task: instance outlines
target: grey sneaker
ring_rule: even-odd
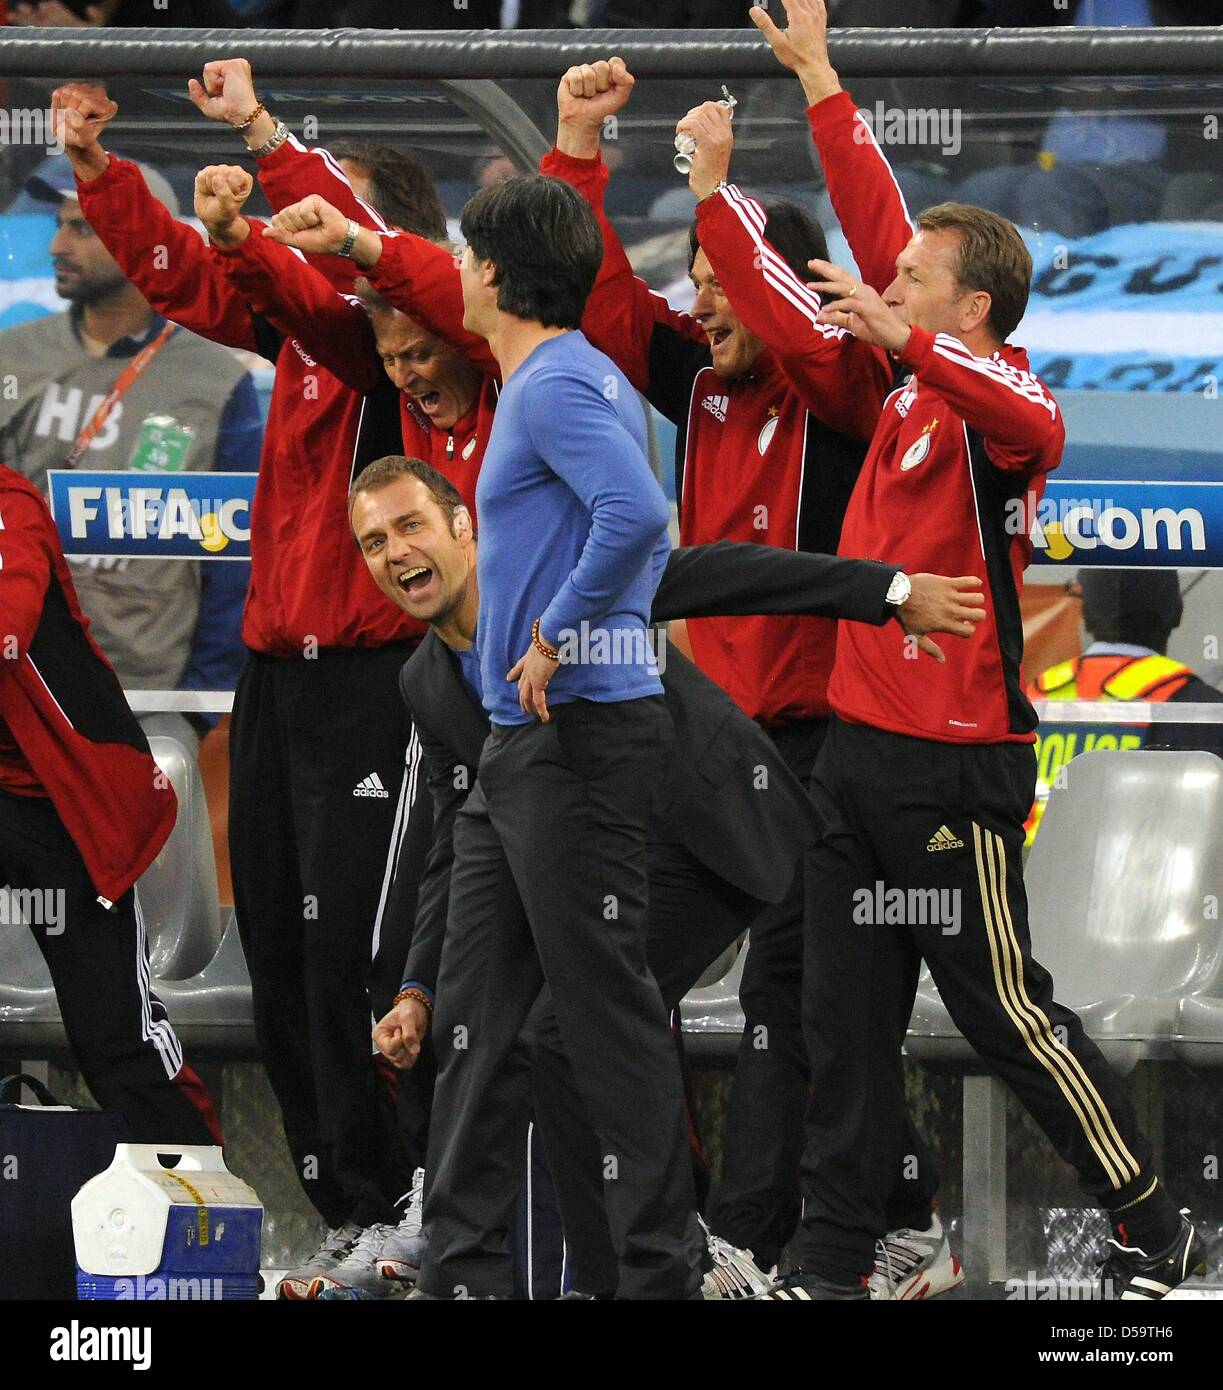
[[[329,1230],[316,1250],[300,1265],[286,1272],[277,1283],[275,1292],[277,1299],[302,1300],[310,1297],[310,1290],[315,1279],[324,1275],[344,1258],[351,1246],[361,1234],[361,1228],[352,1222]]]
[[[424,1168],[416,1168],[405,1213],[398,1226],[391,1229],[382,1247],[378,1261],[381,1276],[385,1279],[412,1285],[416,1283],[427,1244],[427,1238],[422,1228],[423,1185],[425,1173]]]
[[[394,1292],[393,1286],[383,1278],[379,1266],[379,1258],[386,1238],[397,1229],[393,1225],[377,1223],[362,1230],[342,1260],[314,1278],[308,1297],[317,1298],[325,1289],[347,1289],[373,1299],[390,1298]]]
[[[885,1239],[876,1243],[875,1268],[868,1282],[869,1297],[877,1301],[910,1301],[934,1297],[960,1284],[964,1276],[959,1262],[951,1251],[940,1220],[935,1212],[929,1229],[925,1231],[903,1228],[888,1233]]]
[[[725,1300],[752,1299],[774,1287],[776,1271],[766,1272],[756,1264],[751,1250],[737,1248],[724,1238],[714,1235],[702,1220],[709,1252],[713,1264],[702,1280],[701,1293],[704,1300]]]

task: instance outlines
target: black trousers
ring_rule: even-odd
[[[572,1289],[609,1297],[617,1289],[618,1265],[605,1210],[601,1150],[564,1047],[549,991],[545,990],[533,1014],[531,1083],[536,1129],[542,1139],[559,1204],[566,1242],[566,1265]],[[651,827],[649,850],[649,917],[647,960],[669,1015],[712,961],[750,927],[762,908],[760,901],[725,882],[700,861],[661,824]]]
[[[662,697],[607,704],[578,701],[556,707],[549,725],[494,726],[482,752],[478,781],[456,821],[454,872],[433,1029],[439,1067],[430,1143],[424,1219],[431,1238],[419,1285],[437,1297],[508,1293],[505,1193],[517,1191],[521,1157],[521,1108],[528,1063],[524,1026],[545,982],[550,986],[559,1032],[599,1142],[609,1224],[620,1265],[620,1297],[694,1297],[699,1290],[702,1243],[697,1223],[678,1065],[661,996],[646,964],[647,878],[646,834],[652,802],[670,756],[673,733]]]
[[[1062,1156],[1078,1170],[1084,1189],[1110,1208],[1128,1204],[1151,1186],[1150,1151],[1119,1084],[1075,1014],[1054,1001],[1052,978],[1032,957],[1020,855],[1035,779],[1034,751],[1027,744],[955,745],[925,741],[834,720],[817,765],[812,791],[828,826],[807,867],[818,883],[822,910],[808,917],[803,1005],[813,1071],[804,1160],[803,1268],[843,1282],[871,1271],[874,1242],[889,1227],[883,1203],[906,1145],[901,1052],[923,956],[956,1025],[992,1071],[1010,1086]]]
[[[122,1113],[132,1142],[209,1145],[221,1143],[220,1129],[208,1094],[196,1073],[184,1062],[181,1046],[162,1004],[152,990],[146,934],[136,890],[130,890],[109,910],[102,907],[79,852],[49,799],[0,793],[0,884],[31,894],[27,919],[51,974],[69,1045],[91,1093],[102,1107]]]
[[[415,794],[420,755],[398,687],[398,674],[412,648],[398,644],[377,649],[323,650],[311,661],[250,654],[237,687],[231,731],[230,851],[237,915],[251,980],[256,1031],[263,1061],[278,1102],[293,1162],[308,1196],[329,1225],[394,1220],[396,1200],[410,1187],[411,1162],[399,1137],[390,1097],[381,1085],[372,1059],[370,975],[381,949],[401,970],[407,942],[382,943],[387,899],[414,816],[432,816],[427,794]]]

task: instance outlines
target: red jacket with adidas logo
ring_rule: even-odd
[[[945,666],[911,654],[897,625],[877,629],[841,622],[829,698],[833,711],[846,720],[918,737],[952,743],[1032,742],[1037,721],[1021,682],[1022,632],[1019,595],[1032,547],[1027,529],[1050,473],[1060,462],[1066,432],[1054,397],[1030,370],[1024,350],[1007,345],[987,358],[976,357],[956,338],[915,328],[898,360],[913,375],[889,396],[843,523],[840,554],[860,558],[886,557],[908,570],[977,576],[987,591],[987,616],[972,638],[944,640]],[[887,162],[848,94],[843,92],[822,101],[808,113],[835,210],[865,282],[882,293],[895,277],[895,260],[913,235],[904,201]]]

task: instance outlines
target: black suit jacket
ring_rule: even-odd
[[[675,729],[674,758],[657,807],[679,840],[713,873],[764,903],[777,901],[787,892],[802,853],[813,843],[819,825],[811,802],[766,733],[675,648],[667,646],[662,682]],[[721,542],[672,551],[654,600],[652,619],[769,613],[800,613],[883,624],[891,611],[884,598],[895,569],[886,565],[752,544]],[[404,978],[435,986],[447,916],[455,818],[474,783],[490,721],[460,676],[457,660],[436,634],[430,633],[402,669],[399,688],[411,711],[434,804],[434,838],[419,887],[412,944]]]

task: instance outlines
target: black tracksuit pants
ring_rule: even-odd
[[[76,846],[49,799],[0,793],[0,884],[31,893],[31,928],[51,974],[69,1045],[91,1093],[102,1107],[119,1112],[125,1118],[131,1142],[209,1145],[221,1143],[220,1129],[208,1094],[196,1073],[184,1062],[181,1047],[161,1002],[152,991],[147,940],[136,889],[128,890],[109,911],[103,907]]]
[[[251,653],[238,683],[231,730],[230,851],[237,917],[251,980],[256,1033],[268,1077],[277,1098],[292,1158],[305,1191],[328,1225],[396,1220],[394,1203],[410,1188],[412,1163],[399,1138],[390,1097],[378,1081],[370,1036],[372,1012],[389,1002],[385,981],[371,1000],[371,972],[376,958],[392,958],[398,971],[407,955],[406,941],[381,942],[387,899],[404,846],[428,846],[430,797],[414,795],[419,779],[419,750],[398,687],[399,670],[413,648],[396,644],[374,649],[321,650],[315,659],[284,659]],[[419,816],[427,818],[421,835],[410,829]]]
[[[758,1264],[767,1269],[777,1263],[783,1247],[797,1228],[800,1210],[800,1167],[804,1143],[803,1121],[811,1078],[802,1020],[804,912],[824,913],[825,887],[819,873],[804,875],[800,865],[784,899],[766,906],[753,923],[739,996],[746,1023],[738,1053],[725,1130],[721,1179],[711,1194],[709,1228],[736,1246],[752,1250]],[[888,1229],[926,1228],[940,1178],[934,1158],[909,1122],[906,1109],[904,1154],[914,1156],[895,1170],[887,1201]],[[812,720],[768,730],[792,773],[808,785],[829,726],[826,720]]]
[[[668,1298],[697,1296],[703,1245],[696,1217],[680,1075],[661,994],[647,967],[647,829],[653,801],[671,754],[673,731],[662,697],[606,704],[578,701],[554,707],[551,723],[493,727],[482,753],[477,783],[456,820],[450,908],[433,1028],[439,1067],[430,1143],[424,1219],[430,1238],[419,1287],[437,1297],[508,1293],[505,1191],[516,1192],[521,1160],[521,1107],[528,1063],[524,1026],[544,984],[549,984],[561,1038],[600,1144],[608,1219],[621,1268],[617,1292],[623,1297]]]
[[[809,858],[808,872],[820,885],[807,921],[803,1008],[813,1072],[804,1163],[803,1269],[843,1283],[871,1272],[875,1240],[889,1227],[883,1200],[906,1147],[901,1052],[923,956],[955,1023],[986,1064],[1011,1087],[1063,1157],[1078,1170],[1084,1189],[1113,1211],[1142,1197],[1153,1184],[1149,1147],[1115,1076],[1072,1012],[1055,1002],[1050,975],[1032,958],[1021,864],[1023,824],[1034,795],[1035,761],[1030,744],[958,745],[921,740],[834,720],[817,765],[812,789],[828,828]]]

